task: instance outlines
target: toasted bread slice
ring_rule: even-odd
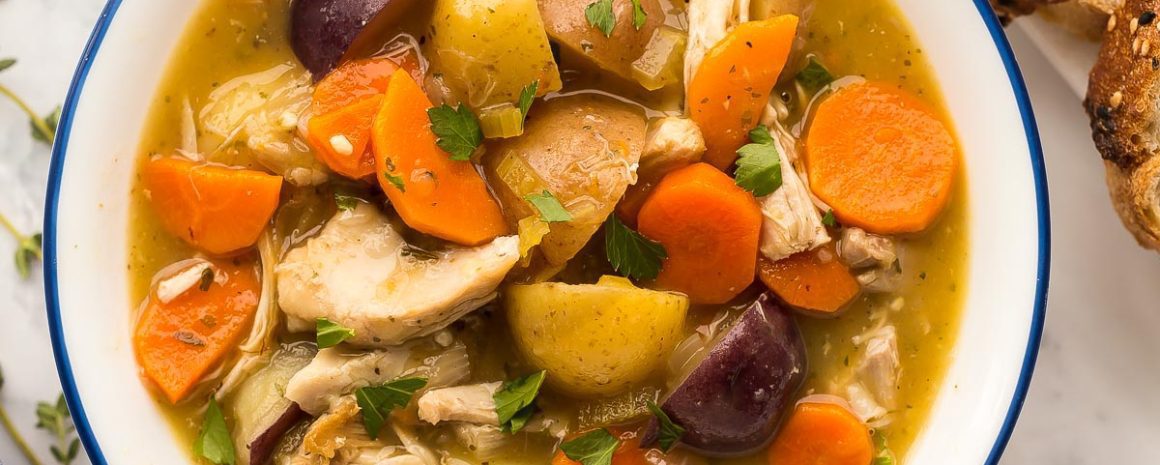
[[[1038,11],[1046,19],[1068,31],[1094,42],[1099,42],[1107,28],[1110,14],[1123,4],[1123,0],[1074,0],[1056,4],[1046,5]]]
[[[1143,246],[1160,251],[1160,16],[1160,0],[1127,0],[1108,23],[1110,30],[1106,33],[1097,63],[1091,74],[1085,108],[1090,117],[1094,141],[1105,162],[1108,187],[1117,211],[1126,226]]]

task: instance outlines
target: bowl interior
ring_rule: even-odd
[[[127,259],[128,198],[140,132],[158,82],[186,22],[198,5],[190,0],[110,0],[80,64],[63,115],[51,170],[46,217],[46,294],[57,364],[82,439],[95,464],[188,463],[188,452],[174,440],[140,441],[140,433],[166,431],[170,428],[139,380],[130,340]],[[995,463],[1007,439],[1027,387],[1042,324],[1048,244],[1046,186],[1033,117],[1011,53],[985,0],[897,0],[933,65],[962,146],[969,187],[971,257],[964,316],[952,362],[929,421],[904,463],[913,464],[966,464]]]

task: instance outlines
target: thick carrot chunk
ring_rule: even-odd
[[[197,163],[184,158],[166,157],[147,161],[143,171],[143,179],[151,205],[168,232],[209,253],[219,255],[233,253],[253,245],[269,222],[278,205],[283,178],[258,171]]]
[[[844,407],[836,404],[807,402],[799,404],[781,430],[770,449],[768,457],[770,465],[870,465],[874,452],[874,447],[869,430],[857,417]]]
[[[436,136],[431,130],[427,110],[433,106],[421,87],[404,71],[397,71],[392,77],[381,108],[374,122],[372,140],[379,182],[394,207],[408,226],[421,232],[463,245],[480,245],[506,233],[508,229],[500,208],[474,164],[468,161],[454,161],[436,143]]]
[[[315,150],[316,156],[335,172],[352,179],[360,179],[375,173],[374,157],[370,147],[371,128],[374,118],[381,106],[382,95],[376,95],[323,115],[312,117],[308,124],[308,142]]]
[[[642,206],[637,221],[639,232],[648,238],[662,243],[668,255],[655,282],[659,288],[686,293],[695,304],[718,304],[727,302],[748,287],[754,280],[762,215],[755,198],[748,192],[738,187],[730,177],[708,164],[698,163],[670,173],[661,181]]]
[[[758,272],[760,278],[780,299],[793,308],[819,316],[835,316],[860,294],[860,286],[847,267],[839,261],[832,242],[815,250],[802,252],[775,262],[763,258],[759,261]]]
[[[212,266],[216,279],[203,290],[199,287],[192,288],[167,303],[161,303],[153,293],[137,322],[133,342],[138,362],[145,377],[154,382],[173,404],[185,398],[205,374],[232,352],[251,326],[262,289],[253,259],[238,260],[215,260]]]

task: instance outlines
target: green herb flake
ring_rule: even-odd
[[[613,454],[620,445],[620,441],[605,429],[601,428],[590,432],[570,441],[562,443],[560,448],[568,458],[579,462],[583,465],[611,465]]]
[[[387,417],[392,410],[408,405],[416,392],[427,384],[427,378],[401,378],[376,387],[366,387],[360,388],[355,391],[357,403],[361,410],[364,427],[371,439],[377,439],[380,431],[387,421]]]
[[[220,465],[233,465],[236,461],[234,444],[222,412],[215,399],[211,397],[205,414],[200,432],[194,444],[194,453],[212,463]]]
[[[605,223],[605,249],[607,258],[617,272],[625,276],[639,280],[650,280],[657,277],[663,260],[669,257],[661,244],[646,238],[622,223],[616,215],[612,214]]]
[[[351,328],[345,327],[326,318],[316,318],[316,342],[319,348],[322,349],[336,346],[341,343],[355,336],[355,331]]]
[[[776,191],[782,185],[782,177],[780,156],[768,129],[764,126],[759,126],[748,134],[752,142],[740,148],[737,152],[739,156],[735,173],[735,183],[744,189],[751,192],[757,197],[769,195]]]
[[[614,28],[616,24],[616,17],[613,8],[613,4],[612,0],[598,0],[586,6],[585,15],[587,20],[590,25],[598,29],[607,37],[611,37]]]
[[[401,176],[393,175],[388,173],[384,173],[384,178],[393,186],[401,192],[406,192],[406,188],[404,180]]]
[[[531,107],[538,92],[539,81],[534,81],[526,86],[522,89],[519,97],[518,106],[522,116],[526,118]]]
[[[838,226],[838,223],[832,209],[827,211],[822,218],[822,222],[825,226],[833,228]]]
[[[546,377],[546,371],[541,371],[505,383],[493,396],[496,407],[496,412],[501,426],[504,432],[513,433],[520,431],[527,423],[536,410],[535,400]]]
[[[643,7],[641,0],[631,0],[633,8],[633,25],[636,30],[640,30],[645,24],[648,16]]]
[[[811,92],[815,92],[825,87],[834,81],[834,77],[825,66],[820,63],[815,57],[811,56],[808,60],[807,65],[799,72],[795,78],[804,88]]]
[[[431,124],[431,128],[437,137],[437,145],[443,150],[449,154],[451,159],[457,161],[467,161],[482,142],[484,138],[478,119],[467,106],[460,104],[454,108],[446,104],[436,107],[427,110]]]
[[[43,259],[42,242],[42,235],[38,233],[25,237],[21,238],[15,253],[15,265],[18,273],[22,279],[28,279],[31,275],[32,264]]]
[[[30,120],[31,135],[34,139],[48,144],[52,144],[54,139],[56,130],[58,126],[61,113],[61,107],[57,106],[54,110],[41,119],[41,123],[49,132],[45,133],[38,121]]]
[[[536,194],[528,194],[524,199],[531,203],[539,212],[539,216],[541,220],[548,223],[557,222],[567,222],[573,219],[571,215],[552,193],[546,189],[542,193]]]
[[[666,413],[658,406],[653,401],[647,403],[649,409],[656,418],[658,422],[658,436],[657,440],[663,451],[668,452],[683,436],[687,432],[684,428],[674,423]]]
[[[338,193],[334,193],[334,198],[338,209],[342,211],[353,211],[362,200],[358,197]]]

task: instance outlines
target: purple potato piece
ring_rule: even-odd
[[[746,454],[764,446],[773,438],[782,416],[806,376],[806,356],[804,343],[793,318],[776,305],[769,293],[760,296],[738,319],[736,323],[700,363],[671,394],[661,407],[672,420],[686,429],[682,443],[709,456],[733,456]],[[651,444],[656,437],[657,423],[653,418],[641,444]]]
[[[362,39],[361,34],[374,35],[393,25],[416,0],[294,0],[291,13],[291,42],[293,50],[299,59],[313,74],[317,81],[335,68],[355,41]]]
[[[299,408],[298,403],[290,403],[283,413],[271,424],[262,431],[257,437],[250,441],[247,447],[250,455],[249,461],[250,465],[262,465],[267,463],[282,437],[296,424],[303,419],[308,418],[307,414]]]

